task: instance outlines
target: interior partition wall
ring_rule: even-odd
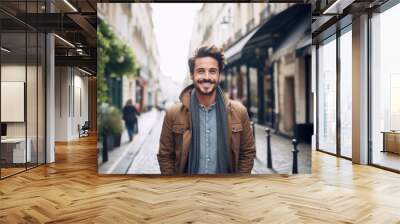
[[[45,163],[46,158],[45,147],[45,94],[46,90],[45,77],[46,43],[45,34],[24,23],[20,18],[28,13],[38,13],[43,10],[43,1],[3,1],[0,4],[0,45],[1,49],[0,64],[0,84],[1,100],[0,109],[1,113],[0,117],[2,133],[0,148],[0,178],[2,179]],[[13,8],[18,11],[7,11],[8,8]]]

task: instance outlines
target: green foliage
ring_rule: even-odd
[[[106,82],[105,69],[107,64],[109,60],[109,58],[107,54],[107,50],[109,47],[109,42],[110,42],[100,30],[103,30],[99,27],[101,27],[105,25],[101,22],[97,31],[97,41],[98,39],[97,46],[97,95],[98,103],[100,103],[107,102],[108,98],[108,93],[107,95],[108,90]]]
[[[106,69],[108,69],[113,77],[124,76],[122,75],[131,76],[135,73],[136,68],[134,60],[135,60],[132,52],[130,48],[126,46],[127,45],[119,40],[117,40],[110,43],[110,47],[109,52],[108,50],[110,60],[109,61]]]
[[[131,49],[123,42],[117,37],[106,23],[99,21],[98,25],[97,34],[97,41],[98,39],[97,48],[97,88],[98,104],[107,103],[109,100],[107,81],[108,79],[117,77],[128,76],[132,77],[137,69],[137,64],[133,53]]]
[[[120,134],[123,132],[123,128],[122,117],[121,112],[116,107],[112,106],[110,106],[106,103],[102,103],[99,108],[98,115],[98,123],[99,125],[98,130],[101,137],[103,134],[107,135],[111,135]]]

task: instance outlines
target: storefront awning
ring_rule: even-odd
[[[287,39],[286,35],[292,35],[293,30],[300,29],[300,31],[304,32],[304,27],[310,30],[311,24],[311,8],[309,4],[296,4],[273,16],[268,20],[261,24],[245,36],[230,47],[225,52],[225,57],[229,65],[230,64],[240,59],[248,60],[247,59],[253,58],[255,49],[259,48],[265,53],[269,47],[275,47]],[[299,29],[299,21],[303,21],[306,25],[302,25]],[[301,36],[293,38],[301,39],[303,37]],[[293,44],[297,43],[296,39]]]
[[[256,33],[258,29],[257,28],[245,36],[226,50],[225,53],[225,57],[227,60],[228,64],[233,62],[241,58],[242,54],[242,50],[245,45],[252,36]]]
[[[276,60],[287,53],[295,51],[298,47],[303,47],[307,44],[308,40],[310,45],[311,43],[311,35],[310,22],[307,18],[303,18],[303,20],[298,22],[293,28],[291,32],[287,34],[287,37],[279,44],[277,49],[274,50],[274,54],[273,55],[272,60]]]
[[[302,40],[296,45],[296,56],[303,56],[307,54],[311,54],[312,36],[310,32],[308,35],[304,36]]]
[[[296,50],[299,50],[303,48],[308,47],[312,45],[312,37],[310,32],[308,35],[304,36],[300,42],[296,45]]]
[[[260,27],[257,31],[248,41],[243,48],[242,53],[243,51],[245,55],[248,51],[249,58],[253,55],[256,48],[258,48],[262,50],[265,55],[268,48],[271,47],[283,46],[282,43],[288,41],[288,43],[292,43],[294,39],[293,45],[297,43],[296,39],[301,39],[303,35],[297,36],[292,37],[294,32],[298,33],[305,32],[311,32],[311,8],[309,4],[295,4],[287,9],[275,15],[264,23]]]

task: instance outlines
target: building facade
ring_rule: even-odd
[[[126,3],[116,4],[98,3],[98,14],[99,18],[108,24],[119,38],[129,46],[132,50],[139,68],[135,78],[122,77],[113,87],[117,89],[118,93],[116,93],[118,100],[117,106],[121,106],[129,99],[133,100],[141,111],[146,111],[156,105],[159,92],[159,85],[158,81],[160,72],[159,57],[158,49],[153,29],[152,14],[152,10],[149,4],[136,4]]]
[[[227,65],[222,78],[222,85],[230,98],[242,102],[247,108],[252,120],[260,124],[271,126],[278,133],[310,142],[311,138],[313,121],[312,116],[311,73],[310,67],[311,61],[311,37],[310,24],[311,14],[310,9],[291,3],[278,3],[274,4],[268,3],[220,3],[218,4],[206,4],[199,10],[193,30],[190,53],[194,51],[197,47],[203,44],[215,44],[224,48]]]

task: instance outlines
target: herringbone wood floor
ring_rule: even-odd
[[[0,223],[178,223],[374,223],[400,223],[400,175],[368,166],[351,165],[351,162],[318,152],[313,152],[313,175],[282,176],[220,177],[207,178],[203,177],[179,178],[170,177],[98,176],[96,170],[96,146],[95,138],[91,137],[67,144],[58,144],[56,148],[56,163],[40,167],[7,179],[0,181]]]

